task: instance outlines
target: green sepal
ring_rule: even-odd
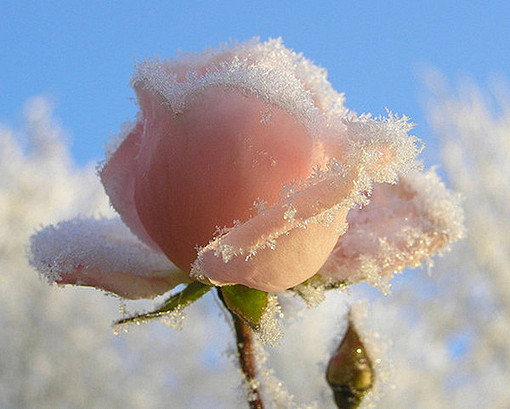
[[[170,313],[179,309],[183,309],[197,300],[209,291],[212,287],[196,281],[187,285],[182,291],[172,295],[158,308],[151,312],[137,315],[119,320],[113,325],[121,325],[136,322],[141,322],[160,317]]]
[[[268,293],[260,290],[254,289],[241,285],[231,285],[218,288],[218,291],[228,309],[246,322],[254,329],[258,328],[261,322],[262,317],[268,305]]]

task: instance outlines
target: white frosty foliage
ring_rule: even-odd
[[[255,350],[258,375],[260,379],[260,390],[265,403],[270,403],[272,408],[277,409],[316,409],[319,407],[317,401],[313,401],[309,403],[301,404],[296,401],[295,396],[290,392],[286,386],[276,375],[274,369],[267,366],[268,354],[261,345],[255,345]]]
[[[129,275],[150,276],[159,271],[176,268],[162,253],[157,253],[138,240],[123,223],[120,219],[102,219],[82,218],[69,221],[61,222],[55,226],[48,226],[31,237],[31,264],[51,282],[60,281],[65,274],[75,273],[77,269],[81,269],[84,275],[100,272],[104,274],[118,272]]]
[[[510,406],[510,392],[507,381],[510,370],[510,289],[510,262],[508,256],[510,223],[508,169],[510,122],[510,93],[506,84],[494,83],[490,93],[467,83],[453,91],[441,75],[432,72],[429,81],[428,111],[432,125],[436,131],[450,180],[463,195],[463,205],[467,227],[467,239],[454,246],[455,251],[436,261],[431,277],[424,272],[397,277],[393,280],[392,297],[377,297],[371,320],[375,323],[384,323],[380,333],[392,341],[385,359],[392,361],[391,379],[377,407],[398,409],[505,408]]]
[[[452,90],[442,76],[433,72],[428,79],[431,95],[429,109],[431,124],[441,138],[445,166],[452,182],[465,196],[465,209],[468,239],[455,263],[448,267],[456,273],[451,279],[454,298],[449,299],[443,294],[447,316],[437,314],[438,326],[435,333],[438,338],[459,344],[455,365],[444,368],[444,382],[455,374],[458,380],[455,384],[450,381],[455,406],[469,408],[497,408],[510,406],[510,392],[505,381],[510,370],[510,254],[510,186],[508,182],[510,147],[510,90],[506,81],[494,81],[488,91],[481,90],[472,84],[465,84],[456,91]]]

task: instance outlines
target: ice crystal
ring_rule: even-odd
[[[259,339],[264,344],[276,346],[279,339],[283,337],[283,335],[278,320],[283,317],[277,296],[273,295],[268,295],[268,304],[260,320],[260,324],[256,327],[256,333]]]
[[[259,214],[265,214],[266,212],[267,201],[264,200],[260,198],[257,198],[253,205],[253,208],[257,210]]]

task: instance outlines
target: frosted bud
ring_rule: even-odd
[[[374,372],[371,361],[363,344],[352,322],[349,321],[348,329],[336,351],[329,361],[326,373],[326,378],[328,383],[333,390],[335,402],[338,408],[345,409],[349,409],[358,408],[363,399],[372,388],[374,381]]]

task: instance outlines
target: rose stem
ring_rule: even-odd
[[[220,299],[232,316],[236,335],[236,343],[239,356],[239,362],[243,373],[245,377],[245,381],[249,387],[248,401],[250,409],[265,409],[258,388],[259,383],[256,377],[256,366],[253,339],[253,332],[248,324],[234,313],[228,309],[220,290],[217,291]]]
[[[250,409],[264,409],[264,407],[258,389],[258,383],[256,380],[256,372],[255,357],[253,347],[253,333],[250,327],[241,319],[234,314],[232,314],[233,316],[236,335],[238,354],[239,352],[239,360],[242,371],[246,377],[246,381],[250,387],[249,401]]]

